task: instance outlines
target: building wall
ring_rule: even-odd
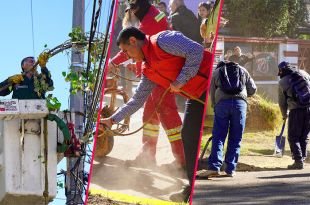
[[[288,39],[286,38],[277,38],[269,39],[249,37],[241,37],[225,36],[219,35],[217,43],[217,47],[215,55],[215,63],[221,61],[219,60],[224,60],[224,55],[227,51],[224,49],[229,49],[233,45],[240,45],[244,48],[251,48],[248,50],[244,49],[244,52],[251,52],[255,55],[255,50],[252,49],[256,47],[252,45],[257,45],[266,44],[273,45],[274,51],[274,55],[277,54],[276,58],[276,62],[272,64],[272,69],[277,72],[277,65],[282,61],[287,61],[296,67],[299,67],[299,53],[300,55],[299,46],[308,43],[310,48],[310,41]],[[276,73],[272,71],[272,75],[266,73],[266,76],[262,75],[255,76],[256,73],[251,70],[256,68],[254,67],[248,71],[252,74],[252,75],[258,88],[258,93],[267,98],[275,102],[279,101],[278,100],[278,78]],[[263,60],[262,58],[258,60]]]

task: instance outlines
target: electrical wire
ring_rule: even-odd
[[[103,44],[102,55],[101,53],[98,69],[97,75],[95,83],[95,87],[91,106],[89,112],[88,120],[86,126],[85,132],[83,133],[88,133],[94,128],[94,124],[93,119],[95,113],[97,113],[97,110],[101,94],[101,89],[102,89],[104,72],[106,66],[107,58],[107,47],[109,35],[110,28],[112,20],[115,2],[115,0],[113,0],[111,6],[109,14],[108,21],[106,28],[105,37]]]
[[[84,124],[86,119],[87,122],[84,133],[90,133],[94,130],[95,123],[93,119],[98,112],[98,108],[103,82],[104,70],[107,60],[107,47],[109,35],[108,35],[111,25],[114,8],[115,0],[113,0],[109,11],[108,16],[106,30],[104,37],[103,47],[101,52],[98,69],[95,74],[96,77],[95,86],[93,93],[89,94],[85,91],[84,98],[84,104],[86,108],[83,112],[87,113],[84,118]],[[77,197],[83,201],[83,193],[85,193],[87,184],[87,177],[84,177],[88,174],[83,170],[82,173],[79,169],[80,165],[84,168],[85,163],[90,164],[92,155],[91,156],[92,151],[89,146],[87,146],[84,144],[82,148],[84,155],[79,157],[72,169],[68,170],[64,172],[65,178],[65,185],[67,179],[65,174],[69,172],[74,181],[75,186],[70,195],[73,194],[73,198],[69,199],[66,204],[72,204]],[[100,21],[102,12],[101,9],[101,4],[102,0],[99,0],[99,7],[95,13],[96,0],[94,0],[94,5],[93,9],[92,20],[89,39],[88,46],[88,58],[86,70],[86,76],[90,70],[91,66],[90,53],[95,34],[100,25],[98,22],[98,28],[97,25],[98,17]],[[67,188],[65,189],[66,195],[69,194]],[[95,69],[95,64],[93,68]]]
[[[34,30],[33,15],[33,5],[32,0],[30,0],[30,4],[31,14],[31,18],[32,32],[32,42],[33,52],[33,56],[37,56],[35,54],[35,45],[34,34]]]

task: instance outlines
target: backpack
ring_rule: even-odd
[[[301,73],[297,72],[294,72],[290,74],[290,88],[291,86],[293,96],[292,96],[294,101],[298,102],[299,104],[303,106],[310,105],[310,83]]]
[[[245,73],[243,69],[237,64],[233,62],[220,62],[217,67],[218,69],[219,67],[219,77],[221,84],[220,89],[227,94],[235,95],[240,93],[245,87]]]

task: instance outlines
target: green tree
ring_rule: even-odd
[[[303,25],[307,19],[307,9],[305,4],[303,0],[225,0],[224,13],[225,17],[229,19],[229,23],[230,33],[234,35],[250,36],[263,37],[271,37],[286,36],[291,38],[295,38],[299,35],[297,31],[299,26]]]

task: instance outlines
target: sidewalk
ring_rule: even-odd
[[[157,162],[156,166],[132,165],[128,164],[128,160],[134,160],[139,153],[142,147],[142,131],[130,136],[114,136],[114,146],[112,152],[104,158],[95,158],[93,166],[93,172],[90,186],[90,190],[100,190],[130,195],[140,197],[153,199],[168,200],[171,195],[172,194],[182,190],[182,186],[187,182],[185,175],[185,173],[174,167],[169,165],[174,159],[171,150],[170,144],[163,129],[161,127],[157,149],[157,153],[156,158]],[[130,131],[134,131],[142,125],[142,108],[137,113],[132,116],[130,126]],[[150,164],[154,164],[154,162],[149,162]]]
[[[237,172],[237,175],[233,178],[222,177],[212,178],[208,180],[196,180],[195,184],[195,188],[192,205],[221,204],[279,204],[283,205],[296,204],[310,204],[310,165],[306,164],[305,170],[292,170],[270,171],[241,172]],[[284,169],[284,163],[280,168]]]

